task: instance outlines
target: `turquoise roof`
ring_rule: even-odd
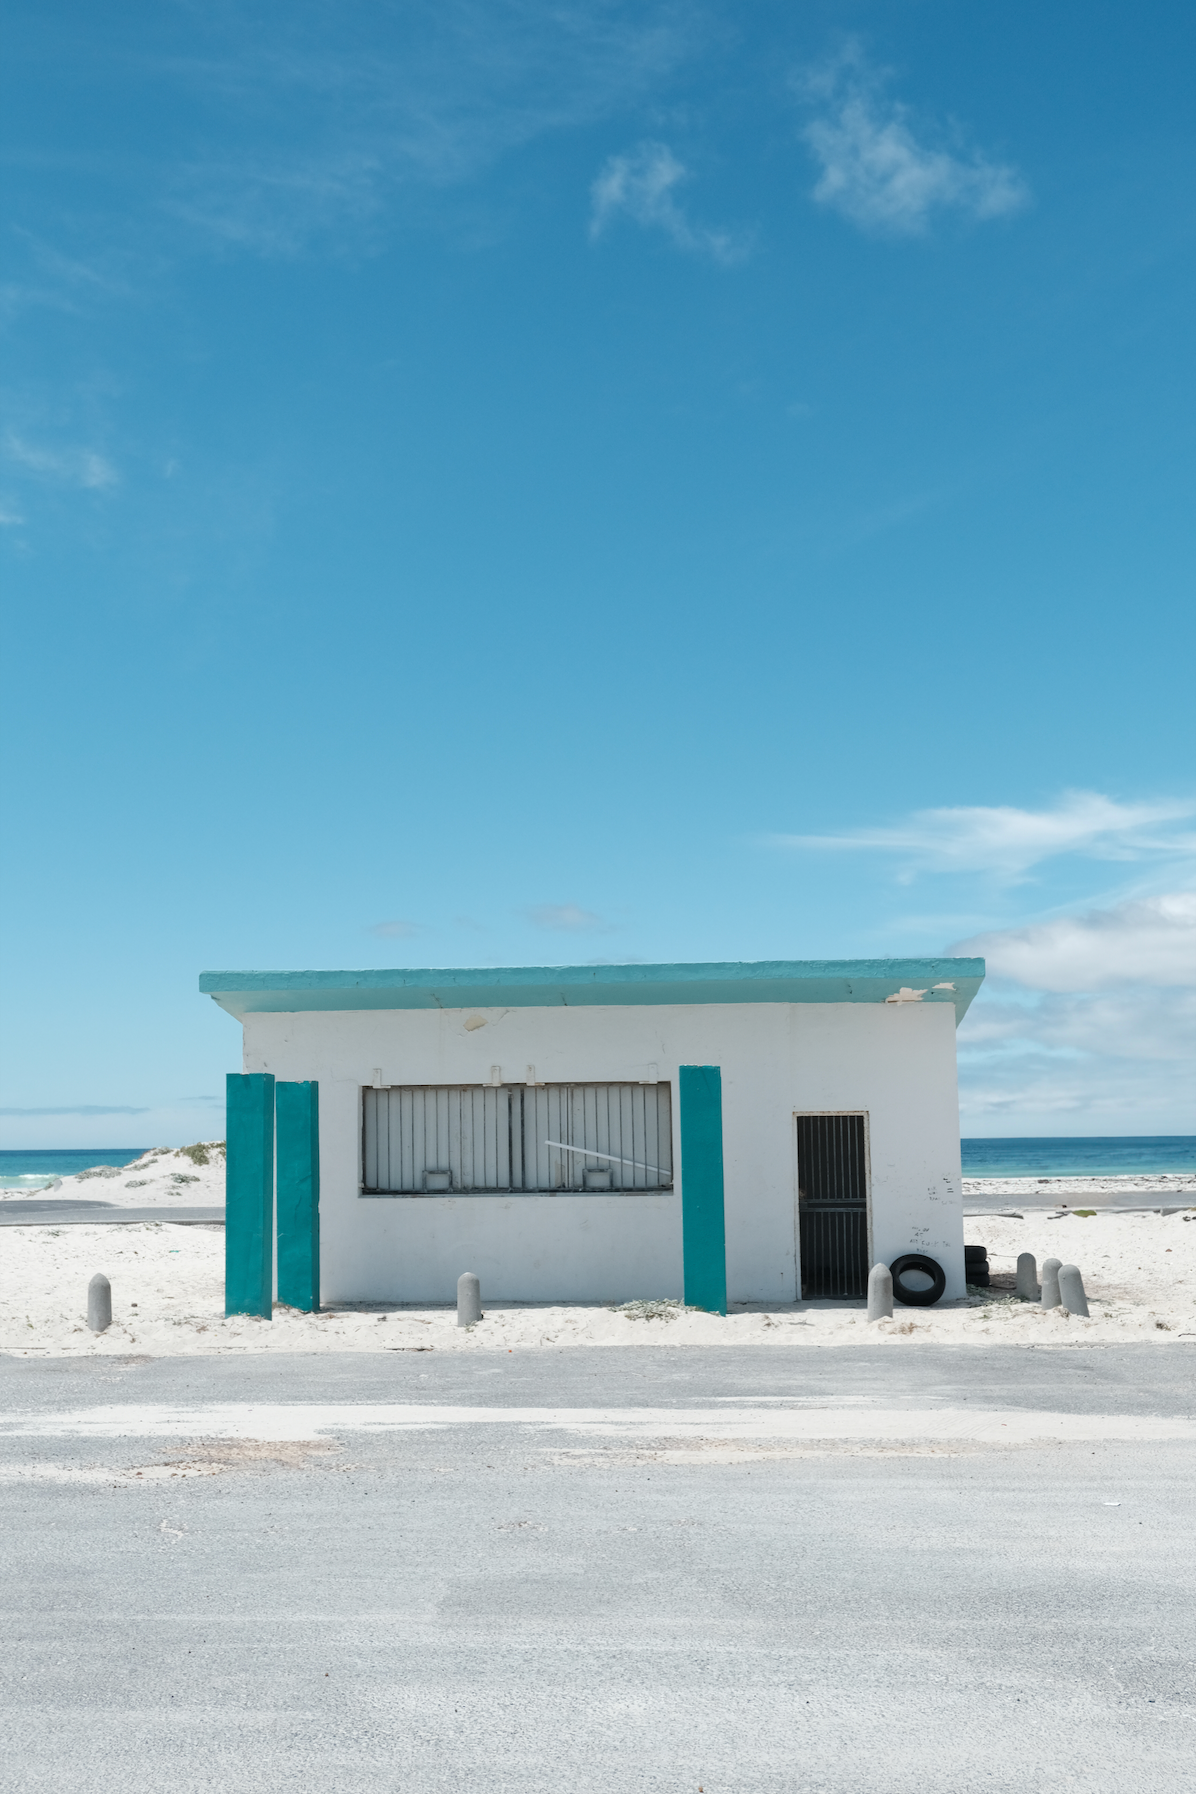
[[[198,987],[232,1015],[309,1011],[659,1005],[746,1003],[878,1003],[906,1001],[953,1004],[959,1022],[985,976],[985,961],[979,958],[737,962],[705,964],[306,971],[204,972]]]

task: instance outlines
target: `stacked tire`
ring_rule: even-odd
[[[965,1280],[968,1285],[980,1287],[988,1287],[991,1281],[987,1250],[983,1245],[965,1245]]]

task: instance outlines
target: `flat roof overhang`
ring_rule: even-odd
[[[952,1003],[958,1025],[986,975],[983,958],[734,962],[707,964],[289,971],[204,972],[198,987],[238,1020],[250,1014],[367,1010],[400,1010],[767,1003]]]

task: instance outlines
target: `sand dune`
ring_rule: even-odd
[[[101,1202],[108,1206],[140,1208],[224,1205],[225,1196],[225,1142],[205,1142],[178,1149],[151,1149],[133,1163],[121,1168],[99,1166],[68,1177],[50,1179],[36,1188],[0,1191],[0,1201],[16,1201],[37,1198],[59,1201]]]

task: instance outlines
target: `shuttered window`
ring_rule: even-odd
[[[363,1191],[367,1194],[430,1194],[502,1192],[581,1193],[606,1189],[624,1193],[668,1189],[672,1183],[671,1085],[622,1083],[525,1086],[419,1086],[363,1089]]]

